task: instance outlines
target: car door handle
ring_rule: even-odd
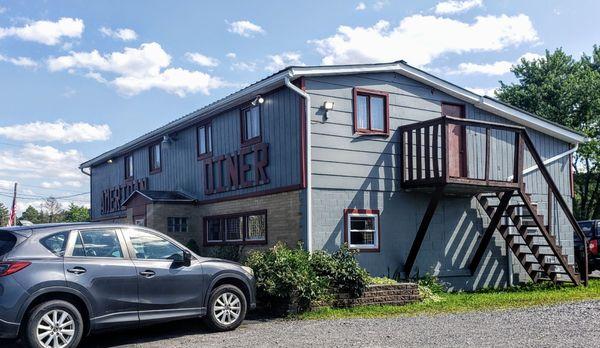
[[[145,277],[147,278],[151,278],[155,276],[155,272],[151,270],[145,270],[147,271],[143,271],[139,273],[140,275]]]
[[[81,267],[76,267],[66,270],[71,273],[73,273],[77,275],[82,274],[86,272],[86,269]]]

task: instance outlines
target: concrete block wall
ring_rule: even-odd
[[[270,247],[281,241],[293,248],[304,237],[301,228],[302,213],[301,209],[300,190],[263,196],[201,205],[185,204],[149,204],[146,208],[146,222],[147,226],[170,236],[183,244],[187,244],[191,238],[195,240],[200,247],[203,255],[209,254],[211,247],[204,247],[203,218],[209,216],[232,214],[263,210],[267,210],[267,245],[247,246],[243,250],[259,249]],[[167,233],[167,217],[188,217],[188,233]]]
[[[397,272],[401,271],[430,198],[427,194],[412,192],[388,192],[314,189],[313,194],[313,235],[315,249],[337,250],[342,243],[344,230],[343,213],[344,208],[379,209],[381,237],[379,252],[363,252],[358,255],[358,261],[374,276],[392,276]],[[438,276],[452,289],[473,289],[491,286],[505,286],[507,279],[507,264],[505,242],[499,234],[495,234],[477,271],[471,276],[467,265],[483,233],[484,216],[478,209],[478,204],[473,198],[459,197],[444,197],[437,209],[412,271],[417,272],[422,276],[427,273]]]

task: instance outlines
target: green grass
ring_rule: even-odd
[[[411,304],[404,306],[367,306],[342,309],[324,308],[300,314],[293,318],[300,319],[362,318],[371,318],[407,315],[428,315],[474,311],[530,307],[534,306],[549,305],[586,300],[600,300],[600,280],[590,280],[590,287],[576,287],[567,285],[560,287],[549,285],[532,285],[500,290],[484,290],[476,292],[444,293],[438,294],[440,298],[439,302],[428,301]]]

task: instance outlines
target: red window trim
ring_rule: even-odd
[[[344,209],[344,226],[343,237],[344,243],[349,243],[348,236],[349,238],[348,214],[377,214],[377,248],[364,248],[354,249],[363,252],[380,252],[381,244],[381,232],[382,230],[380,222],[380,211],[376,209]]]
[[[353,90],[353,128],[354,134],[365,135],[389,135],[389,128],[390,122],[389,117],[389,94],[385,92],[355,87]],[[357,99],[359,95],[368,96],[384,97],[384,130],[377,130],[371,129],[370,101],[370,97],[368,100],[367,110],[368,114],[367,116],[368,128],[358,128],[357,124],[358,116],[358,104]]]
[[[260,104],[256,105],[246,104],[240,109],[240,113],[241,145],[243,146],[247,146],[255,144],[262,142],[262,112]],[[259,115],[258,119],[259,123],[259,135],[249,139],[245,139],[246,130],[245,111],[246,111],[254,107],[258,107]]]
[[[264,245],[268,243],[268,219],[267,210],[258,210],[256,211],[252,211],[229,214],[218,215],[208,216],[203,217],[203,232],[204,246],[238,245]],[[209,220],[230,218],[234,218],[237,217],[244,217],[243,224],[243,240],[239,241],[226,241],[224,233],[222,241],[208,241],[208,231],[207,224]],[[251,215],[265,215],[265,236],[264,240],[246,240],[247,236],[247,227],[246,218]]]
[[[160,141],[151,144],[148,146],[149,172],[150,174],[154,174],[159,173],[162,171],[162,145]],[[160,166],[157,168],[152,168],[153,157],[152,150],[154,146],[155,146],[158,145],[161,159],[160,157]]]
[[[129,154],[125,154],[123,158],[124,160],[124,168],[123,166],[124,172],[124,179],[125,181],[129,181],[133,180],[135,174],[134,172],[134,168],[135,162],[133,157],[133,153],[127,153]],[[127,160],[130,156],[132,160],[132,166],[131,175],[129,176],[127,176],[127,165],[128,161]]]
[[[201,160],[212,157],[213,148],[212,139],[213,141],[212,119],[210,119],[207,121],[197,125],[196,128],[196,140],[197,160]],[[204,127],[208,127],[206,126],[210,126],[210,130],[211,134],[210,139],[211,142],[210,147],[211,151],[209,151],[203,154],[200,153],[200,143],[198,134],[199,128]],[[205,144],[205,146],[207,145],[209,144]],[[206,140],[206,135],[205,138]]]

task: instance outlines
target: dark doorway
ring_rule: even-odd
[[[467,164],[466,141],[466,131],[464,126],[450,124],[448,127],[448,158],[449,162],[448,171],[450,177],[467,177]],[[458,118],[465,118],[465,109],[464,105],[446,103],[442,103],[441,108],[442,112],[442,116],[448,116]]]

